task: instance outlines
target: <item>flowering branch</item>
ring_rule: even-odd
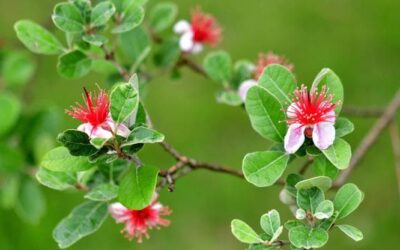
[[[382,132],[390,123],[394,118],[398,109],[400,108],[400,91],[398,91],[394,97],[387,107],[382,115],[361,142],[354,154],[350,163],[349,167],[341,173],[335,181],[334,186],[338,187],[344,184],[347,179],[367,152],[368,150],[374,143]]]
[[[398,188],[400,194],[400,136],[398,130],[399,128],[395,120],[393,120],[389,125],[389,131],[392,143],[393,153],[394,154],[395,168],[397,180]]]

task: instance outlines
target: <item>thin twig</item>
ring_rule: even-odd
[[[186,66],[188,67],[195,72],[207,78],[208,78],[208,76],[206,72],[202,66],[198,64],[194,61],[189,58],[184,54],[181,54],[181,57],[179,61],[177,66]]]
[[[313,158],[308,158],[306,162],[304,162],[304,163],[301,167],[299,171],[299,174],[304,175],[308,168],[310,167],[314,160]]]
[[[397,180],[399,195],[400,193],[400,138],[397,124],[395,120],[393,120],[389,125],[389,131],[392,143],[393,153],[394,154],[395,168]]]
[[[392,120],[395,117],[396,113],[400,106],[400,90],[398,90],[395,96],[385,110],[382,116],[378,120],[361,142],[354,154],[352,158],[348,168],[341,173],[335,182],[333,186],[338,187],[344,184],[347,179],[371,146],[372,146],[382,132],[384,128],[388,126],[388,125]]]

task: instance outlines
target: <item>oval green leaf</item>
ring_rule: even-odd
[[[58,73],[63,76],[69,78],[78,78],[82,77],[86,75],[90,72],[92,64],[92,60],[91,59],[87,57],[87,55],[82,52],[78,50],[74,50],[74,51],[69,52],[60,56],[59,61],[57,67]]]
[[[63,147],[58,147],[53,149],[46,154],[43,158],[40,166],[48,169],[52,171],[69,172],[75,172],[87,170],[93,167],[88,160],[88,158],[83,156],[72,156],[69,152],[67,148]]]
[[[341,170],[345,169],[349,166],[352,153],[351,152],[351,146],[344,140],[340,138],[337,138],[331,146],[326,149],[322,150],[321,150],[328,160],[336,167]]]
[[[111,104],[110,109],[111,115],[114,121],[118,123],[122,123],[135,111],[138,106],[139,99],[138,94],[135,88],[129,83],[122,83],[115,86],[112,91],[110,96]]]
[[[299,181],[295,186],[296,189],[309,189],[313,187],[317,187],[324,191],[328,190],[332,185],[332,181],[329,177],[323,176],[316,176],[318,177],[313,177],[305,180]]]
[[[214,80],[217,81],[226,82],[231,78],[232,72],[232,63],[231,58],[227,52],[223,51],[215,51],[217,52],[212,52],[208,54],[205,58],[203,62],[204,69],[209,77]]]
[[[341,187],[336,194],[334,201],[334,205],[335,209],[338,213],[338,219],[344,218],[350,214],[355,210],[356,210],[361,203],[364,197],[364,194],[355,184],[349,183]]]
[[[84,21],[80,11],[73,3],[69,3],[65,2],[64,3],[60,3],[55,6],[53,16],[52,14],[52,19],[55,25],[60,29],[65,32],[83,32],[84,30]]]
[[[108,1],[103,1],[105,2],[101,2],[94,7],[91,14],[91,24],[95,27],[101,26],[105,25],[108,22],[115,12],[115,7],[112,3]]]
[[[255,131],[265,138],[278,142],[282,142],[284,138],[287,128],[285,122],[285,115],[282,110],[282,106],[276,98],[270,94],[263,88],[258,86],[254,86],[248,91],[245,106],[246,106],[246,110],[250,118],[251,124]]]
[[[265,187],[273,185],[282,175],[287,165],[290,156],[282,152],[272,151],[267,151],[263,152],[258,152],[250,153],[245,156],[243,160],[243,169],[244,175],[247,181],[259,187]]]
[[[233,235],[240,241],[244,243],[251,244],[262,243],[263,241],[260,237],[249,225],[242,221],[237,219],[233,219],[231,223],[231,230]]]
[[[50,55],[56,55],[61,53],[64,49],[62,45],[56,37],[51,33],[47,30],[41,26],[29,20],[22,20],[17,22],[14,26],[14,28],[20,41],[30,50],[35,53]]]

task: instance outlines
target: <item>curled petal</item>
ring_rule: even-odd
[[[286,114],[288,118],[294,118],[296,117],[296,113],[299,109],[299,108],[297,103],[292,103],[287,109]]]
[[[252,87],[256,85],[257,85],[257,81],[253,79],[249,79],[241,83],[238,90],[238,94],[241,98],[243,102],[245,102],[248,90]]]
[[[191,52],[191,51],[193,48],[194,44],[193,37],[193,33],[191,32],[185,32],[181,37],[179,43],[181,50],[185,52]]]
[[[175,33],[180,34],[186,33],[187,32],[191,30],[191,26],[189,22],[185,20],[181,20],[179,21],[175,24],[173,29]]]
[[[329,111],[326,115],[325,113],[325,118],[327,122],[335,123],[336,117],[336,115],[334,111],[332,110],[333,111]]]
[[[284,145],[286,152],[292,154],[296,152],[302,145],[304,143],[305,137],[304,133],[305,127],[300,124],[296,123],[289,126],[287,133],[285,136],[284,141]]]
[[[327,122],[323,122],[315,125],[313,131],[312,138],[315,146],[320,149],[326,149],[333,144],[335,137],[335,129],[333,123]]]
[[[93,126],[89,123],[82,123],[84,124],[79,125],[77,129],[78,130],[85,133],[90,137],[91,135],[92,129],[93,131]]]

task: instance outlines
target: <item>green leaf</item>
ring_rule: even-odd
[[[204,59],[203,63],[204,69],[209,77],[214,80],[217,81],[226,82],[231,78],[232,72],[232,63],[230,55],[227,52],[223,51],[215,51],[217,52],[212,52],[207,55]]]
[[[32,58],[28,53],[22,52],[11,52],[6,55],[2,64],[1,71],[0,73],[2,76],[6,85],[11,87],[16,86],[22,86],[26,84],[32,77],[35,70],[36,66]]]
[[[6,209],[9,209],[14,208],[17,202],[19,193],[20,182],[20,178],[19,174],[11,174],[13,175],[8,175],[4,180],[0,187],[1,187],[0,192],[0,202],[2,207]]]
[[[282,152],[270,151],[265,151],[263,152],[258,152],[250,153],[245,156],[243,160],[243,169],[244,175],[247,181],[259,187],[264,187],[273,185],[282,175],[287,165],[290,156]]]
[[[247,80],[252,79],[253,79],[253,75],[255,67],[255,66],[252,62],[245,60],[239,60],[241,61],[237,61],[234,66],[234,70],[233,74],[232,81],[234,85],[233,87],[236,89],[240,86],[241,83]]]
[[[92,60],[91,59],[87,57],[87,55],[82,52],[78,50],[74,50],[74,51],[69,52],[60,56],[59,61],[57,67],[58,73],[63,76],[69,78],[78,78],[82,77],[86,75],[90,72],[92,64]]]
[[[17,22],[14,26],[14,28],[20,41],[30,50],[35,53],[50,55],[60,54],[64,49],[62,45],[54,35],[47,30],[41,26],[31,21],[27,20],[22,20]]]
[[[69,247],[82,238],[93,233],[98,230],[105,220],[108,214],[107,209],[107,203],[99,202],[88,201],[74,208],[70,214],[61,221],[56,227],[53,232],[53,237],[56,241],[59,247],[63,249]]]
[[[45,168],[40,167],[36,174],[36,179],[43,185],[56,190],[63,190],[74,187],[74,186],[77,182],[77,178],[76,173],[66,172],[57,172],[49,170]]]
[[[336,138],[343,137],[353,132],[354,130],[354,126],[352,122],[348,119],[347,118],[339,117],[338,119],[337,117],[335,124],[336,134]]]
[[[328,160],[336,167],[341,170],[345,169],[349,166],[351,157],[351,146],[344,140],[339,138],[334,141],[334,143],[329,148],[322,150],[321,150]]]
[[[130,62],[133,62],[133,64],[139,65],[149,54],[151,48],[149,35],[144,31],[142,27],[138,27],[128,32],[120,34],[119,38],[119,43],[123,53],[128,58]]]
[[[133,129],[127,139],[125,143],[122,144],[122,147],[128,146],[136,144],[147,143],[159,143],[163,141],[165,137],[164,135],[157,131],[146,127],[141,126]]]
[[[25,164],[24,157],[25,157],[22,151],[18,148],[17,147],[6,144],[0,144],[0,173],[5,172],[18,172],[18,171],[23,169],[26,163]]]
[[[137,91],[135,89],[130,83],[122,83],[115,86],[111,92],[110,98],[111,102],[110,110],[113,120],[118,123],[122,123],[137,109],[139,100]]]
[[[272,242],[277,239],[282,231],[282,230],[279,213],[275,210],[272,210],[267,213],[261,216],[260,220],[260,224],[265,233],[269,236],[269,241]]]
[[[297,194],[297,190],[295,187],[296,184],[301,181],[304,180],[304,177],[300,175],[292,173],[286,177],[286,182],[285,189],[290,193],[292,197],[296,198]]]
[[[321,202],[316,209],[314,215],[316,218],[320,220],[329,218],[333,215],[334,211],[334,206],[332,201],[328,200],[325,200]]]
[[[291,220],[287,221],[284,225],[284,226],[287,230],[291,230],[293,228],[304,225],[303,223],[297,220]]]
[[[157,181],[157,178],[159,170],[155,167],[149,166],[144,166],[140,167],[136,167],[129,172],[121,181],[120,187],[118,195],[118,200],[125,206],[131,209],[140,210],[148,206],[151,201],[153,197]]]
[[[336,225],[336,227],[337,227],[348,236],[354,240],[357,241],[359,241],[363,239],[363,234],[360,230],[353,226],[349,225]]]
[[[55,6],[53,16],[52,14],[52,19],[55,25],[60,29],[65,32],[75,32],[79,33],[84,31],[84,21],[80,11],[73,3],[63,2],[65,3],[60,3]]]
[[[343,87],[340,79],[331,69],[327,68],[323,68],[316,77],[312,85],[312,88],[317,88],[321,91],[322,86],[326,85],[328,95],[332,95],[332,102],[337,104],[335,111],[336,115],[338,116],[341,110],[343,103],[344,94],[343,93]]]
[[[105,44],[108,40],[108,38],[102,35],[96,34],[92,34],[90,35],[84,35],[82,38],[84,41],[98,47],[100,47]]]
[[[245,106],[246,106],[246,110],[250,118],[251,124],[255,131],[265,138],[278,142],[282,142],[286,132],[287,128],[286,124],[283,122],[281,122],[285,120],[285,115],[280,104],[276,98],[268,93],[264,88],[258,86],[254,86],[248,91]]]
[[[108,142],[108,139],[102,138],[94,138],[90,140],[90,144],[94,146],[96,149],[100,149],[104,147],[103,146]]]
[[[135,28],[141,24],[144,18],[144,11],[143,7],[140,6],[135,3],[135,1],[131,1],[130,5],[123,7],[123,9],[119,11],[118,10],[117,21],[117,26],[111,31],[114,33],[123,33],[131,30]],[[130,1],[126,1],[124,2],[128,2]]]
[[[154,56],[154,62],[156,66],[163,67],[174,67],[176,64],[180,56],[181,52],[178,41],[176,38],[171,38],[173,39],[168,39],[161,44],[156,52]]]
[[[69,172],[75,172],[87,170],[93,167],[89,162],[87,157],[79,156],[72,156],[69,152],[67,148],[63,147],[57,147],[46,154],[43,158],[40,166],[48,169],[52,171]]]
[[[72,129],[69,129],[58,135],[57,140],[61,143],[67,148],[68,148],[70,154],[74,156],[88,156],[92,155],[98,151],[98,149],[91,144],[90,141],[89,136],[85,133],[84,132]]]
[[[233,219],[231,223],[231,230],[233,235],[240,241],[244,243],[251,244],[262,243],[263,241],[257,233],[248,225],[244,222],[240,220],[236,219]]]
[[[263,72],[258,81],[258,84],[266,89],[270,93],[277,98],[277,100],[281,103],[282,107],[288,106],[292,101],[291,97],[295,90],[297,86],[296,85],[295,79],[292,73],[285,67],[281,65],[277,64],[273,64],[266,67]]]
[[[313,170],[316,176],[326,176],[332,178],[330,179],[335,179],[339,171],[324,155],[319,155],[314,158],[314,161],[312,165]]]
[[[15,125],[18,120],[21,110],[21,106],[20,102],[14,95],[6,93],[2,92],[4,93],[0,93],[0,136],[5,134],[11,130]]]
[[[297,197],[297,206],[307,211],[311,211],[313,214],[316,210],[316,209],[321,202],[325,200],[324,194],[319,188],[315,187],[314,187],[310,189],[302,189],[298,190]]]
[[[115,12],[115,7],[111,2],[107,1],[103,1],[96,5],[93,9],[91,15],[91,24],[95,27],[102,26],[106,24],[113,15]]]
[[[178,10],[177,5],[171,2],[163,2],[165,3],[160,3],[153,7],[154,8],[150,11],[149,18],[149,22],[150,26],[154,32],[159,32],[164,30],[170,27],[173,23],[174,22],[177,15]]]
[[[87,199],[95,201],[109,201],[117,197],[119,188],[115,185],[114,184],[106,183],[107,184],[102,184],[94,188],[88,193],[84,196]]]
[[[307,249],[320,248],[326,244],[328,240],[328,234],[325,230],[318,228],[310,228],[306,226],[299,226],[294,228],[290,229],[289,234],[289,239],[290,241],[295,247]]]
[[[40,189],[38,184],[31,179],[26,179],[22,181],[19,191],[18,199],[16,205],[16,211],[19,216],[24,220],[30,223],[37,224],[42,216],[44,215],[46,207],[45,199]]]
[[[217,96],[217,100],[220,104],[221,103],[233,106],[238,106],[243,104],[241,97],[234,91],[229,90],[227,91],[223,91]]]
[[[309,179],[303,180],[298,182],[295,186],[296,189],[309,189],[313,187],[317,187],[324,191],[328,190],[332,185],[332,181],[329,177],[323,176],[316,176],[318,177],[313,177]]]
[[[350,214],[355,210],[356,210],[361,203],[364,197],[364,195],[362,191],[358,189],[358,188],[355,184],[349,183],[350,184],[346,184],[340,188],[336,194],[334,201],[335,212],[336,211],[338,211],[338,219],[344,218]]]

